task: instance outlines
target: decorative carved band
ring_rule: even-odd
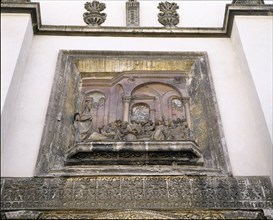
[[[249,211],[241,210],[215,210],[211,211],[199,210],[190,211],[184,210],[169,211],[155,210],[144,210],[117,210],[111,211],[107,210],[97,211],[74,211],[70,210],[62,211],[23,211],[17,211],[5,212],[1,214],[1,219],[265,219],[266,217],[271,220],[270,216],[266,216],[266,210]]]
[[[79,209],[84,210],[97,209],[95,210],[134,209],[160,209],[164,208],[165,210],[180,209],[228,209],[232,210],[241,209],[250,209],[254,210],[265,209],[273,209],[273,192],[271,183],[269,177],[179,177],[175,176],[155,177],[151,177],[144,176],[138,177],[112,176],[114,177],[50,178],[1,178],[1,207],[2,211],[17,210],[38,210],[45,209],[74,210]]]

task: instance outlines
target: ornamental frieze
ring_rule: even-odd
[[[113,177],[91,177],[49,178],[4,178],[2,181],[1,206],[2,211],[17,210],[65,209],[77,210],[75,209],[87,210],[94,209],[94,210],[135,209],[163,209],[167,210],[180,209],[203,209],[207,210],[212,209],[229,209],[233,210],[240,209],[257,210],[273,208],[273,195],[272,186],[269,178],[263,177],[192,177],[170,176],[154,177],[150,176],[134,177],[115,176]]]

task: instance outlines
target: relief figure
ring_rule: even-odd
[[[80,142],[84,140],[90,135],[92,123],[92,115],[90,114],[88,118],[87,115],[84,115],[82,116],[78,113],[77,112],[74,116],[74,120],[73,124],[75,129],[75,143]]]

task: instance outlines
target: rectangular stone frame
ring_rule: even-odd
[[[81,176],[104,175],[210,175],[222,176],[231,175],[231,172],[228,155],[219,112],[207,55],[206,52],[155,52],[95,51],[60,51],[58,58],[53,86],[48,107],[42,139],[35,172],[35,176]],[[117,72],[141,70],[146,71],[171,71],[175,68],[180,67],[179,71],[188,73],[189,93],[191,101],[191,107],[190,111],[194,116],[192,120],[192,125],[198,137],[199,144],[201,145],[204,156],[204,166],[124,166],[64,166],[65,154],[69,142],[67,135],[72,124],[78,97],[80,84],[82,79],[85,75],[84,68],[90,68],[102,74],[112,71],[114,66],[120,66]],[[101,63],[106,63],[104,67]]]

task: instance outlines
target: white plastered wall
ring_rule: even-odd
[[[243,143],[239,150],[243,152],[247,151],[251,152],[253,158],[258,157],[263,152],[268,154],[263,160],[262,157],[260,163],[265,163],[269,162],[269,166],[271,175],[271,179],[273,179],[273,163],[272,134],[273,96],[272,92],[273,82],[273,33],[273,16],[236,16],[235,19],[231,39],[242,73],[246,79],[246,84],[249,88],[249,93],[247,98],[253,103],[253,106],[247,106],[249,110],[244,113],[252,112],[255,118],[249,117],[249,126],[252,126],[253,133],[248,133],[249,128],[245,130],[245,133],[252,142],[252,145],[248,146]],[[241,166],[234,170],[235,174],[243,171],[250,174],[252,170],[248,164],[252,161],[247,159],[236,154],[237,149],[229,148],[231,161],[240,161]],[[260,136],[264,141],[263,145],[257,141],[257,136]]]
[[[15,101],[14,111],[9,119],[9,131],[5,137],[7,141],[2,148],[2,176],[33,176],[38,153],[51,89],[59,50],[116,50],[139,51],[207,51],[209,58],[213,79],[222,120],[232,168],[233,175],[240,176],[270,175],[272,167],[272,157],[268,152],[273,149],[266,123],[262,108],[256,90],[255,79],[248,64],[250,61],[246,51],[247,45],[243,45],[244,38],[240,35],[241,27],[245,27],[244,23],[239,26],[234,25],[234,30],[238,33],[231,38],[211,38],[207,39],[189,38],[142,38],[86,37],[44,36],[34,36],[30,54],[25,68],[20,68],[21,79],[18,87],[18,95]],[[257,57],[267,62],[273,64],[269,57]],[[13,45],[14,49],[20,49],[24,44],[18,45]],[[251,25],[247,28],[251,30]]]
[[[20,70],[24,69],[25,64],[32,41],[33,34],[32,27],[31,19],[29,14],[1,14],[1,63],[4,65],[1,65],[1,114],[3,109],[6,98],[9,92],[14,92],[10,87],[12,82],[12,78],[18,78],[20,74]]]
[[[233,0],[223,0],[219,1],[211,0],[187,0],[183,1],[179,0],[174,0],[170,2],[176,2],[179,7],[177,11],[180,16],[180,23],[176,26],[181,27],[222,27],[226,4],[231,3]],[[82,16],[84,12],[88,12],[84,8],[85,1],[72,0],[68,1],[63,0],[59,1],[43,0],[32,0],[32,2],[40,2],[42,22],[46,25],[86,25],[83,20]],[[101,3],[105,3],[106,7],[102,12],[107,14],[106,20],[101,26],[126,26],[126,19],[125,6],[126,0],[102,0]],[[147,27],[163,27],[158,21],[157,15],[161,11],[157,8],[159,3],[165,1],[157,0],[138,0],[140,3],[140,26]]]
[[[16,101],[18,98],[22,78],[25,68],[27,60],[32,43],[33,35],[32,24],[31,19],[29,14],[1,14],[1,154],[4,158],[6,154],[10,156],[9,150],[10,150],[7,138],[16,138],[16,136],[9,135],[13,132],[10,128],[11,122],[16,115],[15,111],[20,111],[20,106],[17,105]],[[1,160],[2,167],[5,167],[5,163]],[[15,152],[15,158],[17,156]]]

